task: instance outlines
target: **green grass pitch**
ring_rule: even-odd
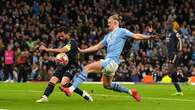
[[[59,85],[57,85],[53,93],[50,97],[48,103],[35,103],[36,99],[40,98],[47,84],[48,83],[15,83],[11,84],[5,83],[0,82],[0,110],[195,110],[195,86],[187,85],[183,84],[182,87],[184,92],[184,96],[172,96],[170,95],[176,91],[172,85],[146,85],[142,84],[128,85],[130,84],[123,85],[132,88],[136,88],[142,96],[142,101],[138,103],[134,101],[131,97],[126,94],[119,93],[107,90],[102,87],[102,85],[94,84],[82,84],[81,87],[82,89],[86,90],[93,96],[94,100],[93,102],[87,102],[81,97],[75,94],[71,97],[67,97],[58,89]]]

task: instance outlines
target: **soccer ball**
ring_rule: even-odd
[[[67,65],[69,60],[67,55],[64,53],[60,53],[56,55],[55,60],[57,64],[63,65]]]

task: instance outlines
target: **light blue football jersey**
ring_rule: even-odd
[[[114,60],[116,63],[120,64],[120,62],[119,58],[124,46],[126,41],[129,37],[133,36],[134,33],[133,33],[128,30],[124,28],[117,28],[115,29],[107,34],[106,34],[101,42],[106,48],[106,58],[110,58]]]

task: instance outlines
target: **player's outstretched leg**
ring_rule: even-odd
[[[49,96],[53,91],[55,86],[56,85],[51,82],[49,82],[47,87],[44,92],[44,95],[39,99],[35,101],[39,103],[44,102],[48,102],[48,98]]]
[[[67,87],[60,86],[60,90],[64,92],[67,96],[71,96],[72,95],[74,90],[83,82],[87,80],[87,73],[83,72],[82,72],[77,76],[79,77],[76,77],[71,87],[67,88]]]
[[[141,97],[140,96],[136,90],[137,89],[129,89],[117,83],[113,83],[110,85],[104,85],[104,88],[113,90],[113,91],[125,93],[130,94],[135,100],[139,102],[141,99]]]
[[[73,91],[82,97],[86,100],[92,102],[93,100],[93,99],[87,91],[83,90],[79,89],[81,88],[77,88]],[[73,84],[69,83],[63,86],[64,87],[68,87],[73,86],[71,85]],[[61,89],[62,87],[60,87],[60,91]]]
[[[137,102],[141,101],[141,97],[138,93],[136,89],[132,89],[130,90],[130,94]]]

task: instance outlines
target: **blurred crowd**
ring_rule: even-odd
[[[121,23],[121,27],[124,27],[135,33],[141,33],[149,35],[154,34],[158,34],[161,39],[154,41],[135,41],[129,38],[120,58],[122,62],[115,76],[115,81],[129,81],[140,82],[145,75],[151,75],[156,82],[160,81],[164,75],[168,74],[167,69],[167,53],[166,42],[167,20],[174,19],[174,23],[179,25],[183,44],[183,49],[179,54],[181,62],[182,62],[178,68],[178,72],[181,76],[180,82],[183,82],[187,80],[186,78],[195,74],[195,0],[10,0],[0,0],[0,76],[0,80],[13,82],[14,81],[21,82],[21,81],[25,82],[29,80],[48,80],[52,75],[55,70],[55,63],[47,60],[50,57],[55,56],[55,54],[51,53],[42,52],[37,49],[43,43],[47,45],[47,47],[56,48],[61,47],[65,44],[57,39],[56,40],[55,32],[55,28],[61,26],[65,26],[71,30],[72,37],[78,41],[80,48],[86,48],[99,42],[107,32],[107,17],[113,14],[117,13],[123,17],[123,21]],[[80,54],[78,57],[81,65],[84,65],[98,59],[104,58],[105,50],[89,54]],[[102,77],[97,75],[94,76],[90,75],[88,80],[97,81]],[[7,54],[7,60],[4,59]]]

